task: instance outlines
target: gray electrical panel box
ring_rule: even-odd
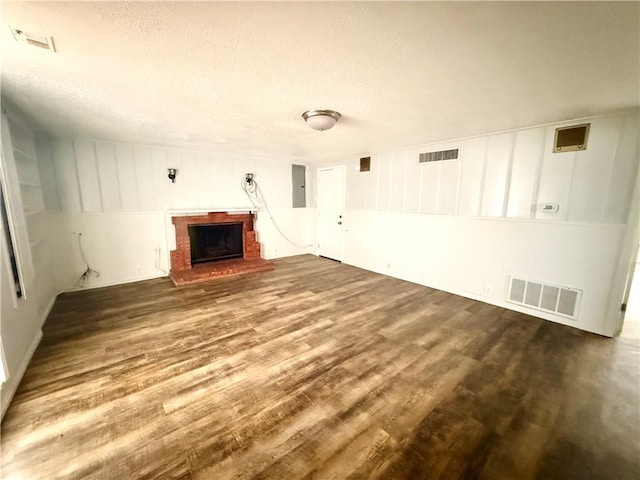
[[[292,165],[292,206],[295,208],[306,208],[306,193],[305,186],[306,166],[302,165]]]

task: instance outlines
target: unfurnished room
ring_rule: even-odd
[[[640,299],[639,236],[640,2],[100,2],[1,2],[0,321],[1,478],[16,480],[61,479],[331,479],[639,480],[640,476]]]

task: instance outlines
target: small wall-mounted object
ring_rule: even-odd
[[[55,52],[55,48],[52,37],[48,36],[41,36],[26,32],[22,29],[16,28],[9,26],[11,32],[16,42],[23,43],[27,45],[36,47],[53,52]]]
[[[369,157],[362,157],[364,158],[360,158],[359,169],[360,172],[369,172],[370,170],[371,158]]]
[[[168,168],[168,178],[172,181],[170,182],[175,183],[175,181],[177,173],[177,169],[173,168]]]
[[[574,151],[586,150],[590,127],[590,123],[583,124],[566,127],[556,128],[553,152],[556,153]]]
[[[245,176],[245,183],[249,186],[251,186],[253,182],[254,174],[252,173],[246,173]]]
[[[438,161],[451,160],[455,160],[459,158],[459,148],[446,150],[434,151],[424,153],[420,153],[418,159],[419,163],[424,163]]]
[[[559,204],[556,204],[549,203],[545,204],[541,204],[540,207],[540,211],[544,212],[545,213],[557,213],[559,210]]]
[[[306,167],[303,165],[292,165],[292,208],[306,208],[306,196],[305,187]]]

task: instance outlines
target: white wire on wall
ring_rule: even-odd
[[[273,225],[280,235],[292,245],[298,248],[305,248],[312,247],[314,244],[300,245],[286,236],[277,224],[272,215],[258,182],[248,174],[241,180],[241,187],[254,207],[259,211],[263,206]]]
[[[86,269],[78,279],[76,283],[76,286],[81,288],[87,285],[91,276],[99,277],[100,273],[90,267],[88,262],[83,248],[81,238],[83,233],[77,233],[78,245],[81,257],[86,266]]]
[[[157,270],[161,272],[165,275],[169,274],[170,273],[162,268],[161,267],[161,248],[156,246],[155,251],[155,261],[154,265],[156,269]]]

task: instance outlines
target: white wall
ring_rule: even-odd
[[[33,133],[30,125],[15,112],[2,113],[2,175],[7,203],[7,212],[13,229],[12,234],[23,291],[22,298],[16,297],[8,251],[9,240],[2,229],[0,255],[1,313],[0,332],[4,354],[6,380],[1,389],[1,407],[4,414],[42,335],[41,328],[52,306],[57,294],[52,251],[52,236],[49,226],[49,219],[45,211],[42,185]]]
[[[82,139],[44,138],[39,139],[39,149],[49,153],[50,180],[44,186],[47,208],[53,212],[62,231],[56,250],[67,265],[58,265],[58,288],[62,290],[77,288],[76,282],[86,268],[80,254],[77,234],[82,233],[82,243],[90,267],[100,272],[99,278],[91,278],[88,287],[104,286],[165,275],[169,268],[168,251],[174,247],[173,233],[167,212],[173,210],[243,208],[253,207],[239,186],[246,172],[254,173],[278,225],[294,242],[307,247],[298,249],[282,238],[274,228],[264,211],[259,212],[256,224],[263,257],[272,258],[309,252],[313,243],[314,209],[292,209],[291,204],[291,164],[273,159],[254,158],[236,154],[223,155],[204,152]],[[179,169],[176,180],[173,184],[166,176],[168,167]],[[160,252],[159,270],[155,265],[158,248]]]
[[[621,273],[617,269],[623,241],[627,237],[626,226],[638,163],[638,114],[634,112],[493,134],[371,155],[371,172],[357,171],[359,158],[351,157],[323,163],[347,165],[347,210],[344,215],[345,235],[345,263],[394,276],[605,335],[614,335],[618,305],[610,299],[618,294]],[[577,320],[506,303],[509,275],[583,290],[583,296]],[[590,121],[591,128],[587,151],[552,154],[555,128]],[[460,159],[418,164],[418,153],[451,148],[460,148]],[[541,212],[542,203],[558,203],[558,213]]]

